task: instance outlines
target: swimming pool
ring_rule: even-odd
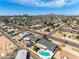
[[[50,56],[50,53],[45,51],[40,51],[39,53],[44,56]]]
[[[40,57],[44,59],[47,59],[52,57],[52,55],[53,55],[51,51],[47,50],[44,50],[42,49],[38,51]]]

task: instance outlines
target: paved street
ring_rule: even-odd
[[[50,34],[48,34],[47,37],[52,39],[58,42],[60,42],[71,46],[77,48],[79,48],[79,44],[69,41],[67,41],[67,40],[55,37]],[[28,31],[38,34],[42,36],[45,34],[41,33],[31,30],[28,29]]]
[[[47,37],[58,42],[60,42],[68,45],[76,48],[79,48],[79,44],[71,42],[72,41],[69,41],[59,38],[52,36],[53,31],[52,33],[47,34]],[[30,52],[33,52],[29,50],[28,47],[25,47],[17,44],[17,42],[15,42],[12,38],[8,36],[8,33],[6,37],[10,39],[10,41],[11,41],[20,49],[25,49]],[[33,33],[43,36],[44,34],[39,32],[33,31],[35,30],[25,29]],[[64,25],[59,28],[54,31],[54,32],[58,30],[62,28],[61,27],[66,26]],[[31,53],[31,55],[36,57],[37,55],[33,53]],[[38,58],[39,58],[39,57],[38,56]]]
[[[73,42],[63,39],[59,38],[49,35],[47,35],[47,37],[52,39],[58,42],[59,42],[69,45],[73,47],[79,48],[79,44]]]

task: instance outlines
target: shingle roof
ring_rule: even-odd
[[[35,42],[39,39],[38,38],[32,35],[27,36],[32,40],[30,41],[37,43]]]
[[[51,43],[48,41],[44,39],[43,40],[39,40],[38,43],[43,45],[47,47],[47,49],[54,52],[55,48],[56,50],[57,45],[53,43]]]

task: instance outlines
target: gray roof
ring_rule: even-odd
[[[28,31],[26,31],[21,33],[24,35],[29,35],[31,33]]]
[[[44,39],[43,40],[39,40],[38,43],[43,45],[47,47],[47,49],[53,52],[54,52],[56,48],[58,45],[54,44],[55,43],[50,43],[50,42]]]
[[[32,42],[37,43],[35,42],[39,39],[33,35],[28,35],[29,39],[30,38]]]

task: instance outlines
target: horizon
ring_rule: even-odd
[[[0,15],[1,16],[25,16],[23,15],[30,16],[44,16],[51,15],[62,16],[79,16],[79,15],[69,15],[63,14],[59,14],[49,13],[51,14],[47,13],[49,14],[35,14],[37,15],[33,14],[20,14],[8,15]]]
[[[12,15],[10,16],[17,15],[25,15],[23,14],[32,15],[46,15],[50,14],[63,15],[69,15],[67,16],[72,15],[79,15],[79,1],[77,0],[28,0],[30,1],[26,0],[11,0],[13,1],[9,0],[0,0],[0,16],[8,16]]]

